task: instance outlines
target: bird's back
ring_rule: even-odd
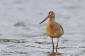
[[[59,23],[53,22],[49,22],[46,28],[46,32],[48,36],[55,38],[59,38],[64,32],[63,28],[62,27]]]

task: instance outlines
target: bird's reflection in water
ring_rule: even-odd
[[[49,54],[48,52],[48,56],[61,56],[61,53],[50,52]]]

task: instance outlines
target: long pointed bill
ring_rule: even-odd
[[[41,23],[40,21],[40,24],[47,20],[49,17],[48,15]]]

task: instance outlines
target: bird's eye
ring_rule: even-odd
[[[51,13],[48,14],[51,15]]]

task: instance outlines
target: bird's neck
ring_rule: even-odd
[[[49,21],[50,22],[54,22],[56,20],[54,18],[50,18]]]

